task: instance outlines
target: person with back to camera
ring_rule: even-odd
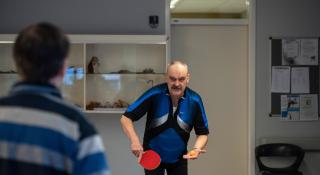
[[[158,85],[150,89],[137,99],[134,103],[129,106],[127,110],[123,115],[120,120],[124,131],[128,137],[131,143],[131,151],[136,157],[140,157],[144,151],[151,149],[157,152],[161,158],[161,163],[159,167],[154,170],[145,170],[145,175],[164,175],[165,171],[170,175],[188,175],[187,164],[187,159],[197,159],[201,153],[205,152],[204,148],[207,142],[209,133],[207,120],[204,107],[200,96],[194,91],[187,87],[190,75],[186,64],[179,61],[173,61],[167,68],[166,79],[166,83]],[[147,113],[146,126],[142,146],[134,127],[133,122],[138,120]],[[187,145],[190,135],[190,133],[193,127],[197,136],[193,149],[187,153]]]
[[[102,141],[96,130],[84,117],[81,111],[72,105],[64,101],[58,88],[61,86],[66,69],[66,60],[69,50],[69,42],[66,36],[55,26],[49,23],[37,23],[29,26],[22,30],[17,37],[13,47],[13,53],[14,59],[20,79],[18,83],[14,84],[8,96],[0,99],[0,174],[9,175],[66,175],[70,174],[81,175],[87,175],[91,174],[100,175],[105,175],[110,174],[110,172],[105,155]]]

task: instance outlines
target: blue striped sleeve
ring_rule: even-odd
[[[124,114],[127,117],[134,121],[136,121],[140,119],[141,117],[145,115],[149,108],[151,104],[151,98],[155,95],[162,92],[160,86],[157,86],[152,88],[147,91],[142,95],[133,103],[129,106],[127,110]]]
[[[0,140],[16,143],[26,144],[33,145],[37,145],[44,148],[49,149],[72,158],[71,154],[67,154],[73,152],[76,148],[77,143],[73,140],[58,132],[45,128],[38,127],[34,126],[30,126],[18,124],[4,122],[0,122]],[[62,150],[61,145],[55,143],[60,142],[65,143],[63,148]],[[21,136],[25,134],[25,135],[26,136],[22,137]]]
[[[105,154],[101,152],[98,153],[92,154],[91,154],[80,160],[76,163],[74,174],[80,175],[99,174],[109,174],[110,172],[110,171],[105,158]]]
[[[74,170],[75,174],[83,175],[94,174],[109,174],[110,170],[108,164],[105,153],[105,150],[100,136],[96,134],[96,135],[91,136],[86,138],[81,141],[79,146],[79,150],[76,163],[75,162]]]

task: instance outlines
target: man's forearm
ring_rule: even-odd
[[[125,133],[133,145],[134,144],[140,144],[140,142],[139,138],[136,133],[132,120],[127,117],[123,115],[122,116],[120,120],[120,122]]]
[[[194,146],[195,149],[200,149],[200,150],[204,149],[208,141],[208,136],[206,135],[197,135],[197,136]]]

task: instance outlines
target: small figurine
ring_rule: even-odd
[[[154,74],[155,73],[153,69],[151,68],[145,68],[142,72],[142,73],[149,74]]]
[[[90,74],[99,73],[99,67],[100,65],[98,57],[94,56],[93,55],[88,65],[88,71],[86,71]]]

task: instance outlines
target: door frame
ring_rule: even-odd
[[[250,0],[250,4],[248,7],[248,19],[195,19],[173,18],[171,20],[171,25],[248,25],[248,122],[248,160],[247,158],[248,166],[248,175],[255,175],[255,151],[254,153],[255,147],[255,43],[255,33],[256,29],[255,24],[255,18],[256,0]]]

